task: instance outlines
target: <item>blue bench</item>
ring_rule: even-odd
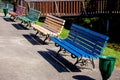
[[[85,28],[81,26],[74,24],[72,24],[68,37],[66,39],[62,39],[57,37],[52,37],[51,40],[55,42],[55,44],[59,45],[60,47],[60,48],[57,53],[57,57],[59,53],[59,52],[63,50],[65,50],[71,53],[71,57],[74,58],[76,58],[77,59],[74,65],[78,64],[76,63],[81,63],[81,65],[87,65],[88,62],[91,62],[94,69],[95,67],[94,60],[92,59],[99,58],[100,55],[102,55],[103,51],[106,46],[107,42],[109,38],[109,37],[104,35],[91,30]]]
[[[30,8],[28,14],[25,16],[18,16],[18,18],[22,21],[21,24],[23,23],[27,23],[26,27],[27,26],[31,26],[31,23],[36,23],[39,19],[40,15],[40,11],[36,10],[32,8]]]

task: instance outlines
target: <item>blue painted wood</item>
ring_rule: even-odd
[[[59,38],[56,38],[54,37],[54,38],[51,38],[51,40],[52,40],[57,43],[58,45],[61,44],[61,47],[64,47],[64,45],[68,46],[69,48],[73,49],[74,51],[78,52],[79,54],[83,56],[86,57],[86,55],[88,55],[87,57],[89,56],[89,57],[94,56],[92,58],[95,57],[96,58],[100,55],[101,55],[103,50],[109,38],[109,37],[102,34],[93,31],[95,31],[90,30],[83,27],[81,26],[79,26],[75,24],[72,24],[69,35],[66,39],[59,39]],[[82,50],[82,51],[84,51],[84,54],[86,53],[86,55],[83,55],[83,52],[82,53],[78,52],[79,50],[77,50],[78,49]],[[69,52],[71,53],[74,54],[74,52]],[[80,56],[78,55],[79,58]],[[75,51],[74,49],[76,49]],[[73,46],[71,47],[71,46]],[[66,49],[67,50],[67,48]],[[90,55],[92,55],[90,56]],[[58,41],[58,42],[57,41]],[[59,44],[58,44],[59,43]],[[63,43],[64,43],[64,44]],[[62,45],[63,44],[63,45]],[[73,47],[73,48],[72,48]],[[76,50],[77,50],[77,51]],[[77,56],[77,55],[76,55]]]
[[[53,40],[53,41],[61,46],[69,52],[79,58],[82,56],[84,56],[88,58],[91,58],[96,57],[97,59],[97,56],[95,55],[91,55],[87,54],[83,51],[76,47],[64,40],[58,38],[52,37],[51,40]]]
[[[98,54],[96,55],[101,55],[103,49],[106,43],[106,42],[109,38],[109,37],[99,33],[93,31],[82,27],[83,26],[80,26],[73,24],[70,31],[68,38],[66,40],[75,46],[78,47],[86,52],[93,53]]]
[[[107,42],[109,38],[108,36],[98,33],[94,31],[90,30],[78,25],[74,24],[72,24],[68,37],[65,39],[61,39],[57,37],[52,37],[51,40],[58,44],[58,45],[68,51],[73,55],[74,55],[78,58],[82,57],[91,58],[89,59],[99,58],[100,55],[102,55],[103,51],[106,46]],[[93,65],[94,67],[94,64]]]

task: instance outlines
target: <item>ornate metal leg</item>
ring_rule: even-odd
[[[85,66],[83,65],[87,66],[88,62],[89,59],[82,59],[81,62],[81,66]]]
[[[55,45],[56,47],[60,47],[59,46],[56,42]]]
[[[29,21],[26,26],[27,28],[29,25]]]
[[[76,61],[74,64],[75,66],[79,61],[78,57]]]
[[[75,63],[73,64],[75,65],[81,61],[82,60],[82,56],[81,58],[77,58],[76,56],[77,59]]]
[[[29,22],[29,27],[31,27],[31,22]]]
[[[35,35],[36,37],[39,32],[37,31]]]
[[[16,19],[16,17],[13,17],[13,21],[17,20]]]
[[[12,15],[9,17],[12,18]]]
[[[63,48],[61,46],[57,53],[56,57],[58,57],[59,52],[62,51]]]
[[[91,62],[93,66],[93,70],[95,68],[95,64],[93,59],[92,58]]]
[[[46,39],[45,37],[44,42],[45,44],[45,42],[49,37],[49,35],[46,35]]]
[[[24,21],[21,21],[21,25],[23,22]]]
[[[65,54],[67,52],[64,48],[63,53]]]

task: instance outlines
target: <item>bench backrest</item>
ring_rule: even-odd
[[[62,30],[65,23],[65,20],[62,19],[51,15],[47,14],[44,25],[52,29],[52,31],[56,32],[58,35],[60,34]]]
[[[33,21],[38,21],[38,20],[40,16],[40,11],[36,10],[32,8],[30,8],[28,13],[27,17]]]
[[[26,7],[18,5],[16,9],[16,13],[19,15],[25,15],[26,9]]]
[[[96,56],[102,55],[103,49],[104,49],[109,38],[109,37],[104,35],[91,30],[85,28],[81,26],[75,25],[77,24],[72,24],[71,29],[69,33],[69,35],[65,40],[77,47],[86,52],[87,53],[92,55],[93,54],[98,55]]]

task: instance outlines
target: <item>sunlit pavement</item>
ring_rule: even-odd
[[[4,14],[0,13],[0,80],[102,80],[100,72],[98,67],[98,63],[99,63],[98,59],[96,60],[95,61],[96,68],[94,69],[93,70],[91,66],[86,66],[80,67],[79,63],[76,67],[72,65],[72,64],[76,61],[69,56],[71,55],[67,53],[65,54],[60,53],[62,57],[59,56],[58,58],[55,57],[56,51],[60,48],[56,47],[52,41],[48,41],[46,42],[50,44],[43,44],[42,42],[43,38],[38,35],[37,37],[33,35],[37,32],[31,28],[29,29],[19,25],[20,21],[18,20],[15,22],[11,20],[8,18],[3,18]],[[110,80],[120,80],[120,69],[119,71],[116,67],[112,75],[109,79]],[[10,16],[8,15],[7,15],[8,17]]]

